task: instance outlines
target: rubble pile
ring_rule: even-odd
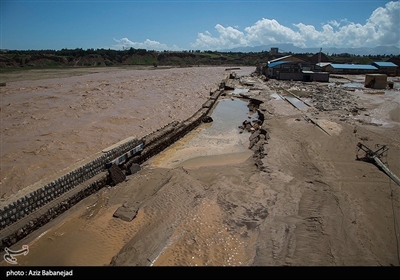
[[[245,130],[251,133],[249,137],[250,144],[248,148],[253,151],[253,159],[256,165],[259,170],[264,171],[265,169],[262,160],[267,154],[264,148],[264,145],[267,144],[270,137],[268,132],[263,126],[263,121],[259,120],[252,122],[245,120],[242,126],[239,126],[240,129],[242,129],[241,134]]]
[[[354,111],[354,108],[357,108],[357,104],[352,95],[348,92],[342,89],[333,87],[327,87],[325,88],[318,88],[316,93],[314,93],[311,97],[312,102],[314,103],[314,107],[320,111],[328,111],[339,110],[350,111],[348,112]]]
[[[258,116],[256,120],[251,121],[246,119],[239,128],[241,129],[240,134],[244,131],[250,132],[249,140],[250,142],[248,148],[253,151],[253,159],[258,169],[265,172],[265,168],[263,164],[262,160],[267,154],[264,148],[264,145],[268,144],[269,137],[269,133],[265,127],[264,122],[265,117],[263,113],[259,109],[259,105],[263,102],[259,102],[259,100],[252,99],[248,106],[250,112],[257,112]]]
[[[281,88],[292,92],[296,92],[296,94],[301,96],[302,98],[306,98],[310,99],[309,103],[313,103],[313,106],[319,111],[329,111],[342,110],[352,112],[356,109],[358,109],[356,101],[354,97],[348,91],[343,88],[335,86],[323,86],[311,84],[305,84],[301,82],[296,82],[292,81],[284,83],[280,81],[275,81],[274,88]]]

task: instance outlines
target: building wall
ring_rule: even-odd
[[[365,79],[364,86],[367,87],[377,89],[385,89],[387,86],[387,75],[385,74],[367,74],[365,75]]]
[[[354,69],[338,68],[334,68],[330,65],[329,64],[326,68],[325,67],[326,71],[330,73],[341,74],[359,74],[372,73],[376,73],[379,71],[372,69]]]
[[[283,73],[278,73],[278,75],[277,79],[280,80],[284,80],[303,81],[310,81],[325,82],[329,82],[329,73],[323,72],[315,72],[311,74],[305,74],[301,72],[281,72]]]
[[[268,68],[267,74],[268,72],[268,77],[278,79],[280,79],[282,73],[301,73],[302,70],[300,62],[288,62],[290,63],[286,63],[278,65],[272,68]],[[283,74],[282,79],[284,76]]]
[[[314,72],[313,76],[312,77],[314,81],[321,82],[329,82],[329,73],[325,72]]]
[[[279,73],[279,77],[278,75],[277,79],[282,80],[290,80],[299,81],[303,80],[303,73],[299,72],[282,72],[284,73]]]
[[[395,64],[396,66],[397,64],[396,72],[396,76],[400,76],[400,58],[398,57],[392,57],[388,60],[387,61],[387,62],[391,62]]]
[[[281,64],[271,68],[267,68],[267,77],[276,79],[281,80],[307,81],[320,81],[322,82],[329,81],[329,73],[323,72],[316,72],[309,74],[303,73],[303,70],[314,71],[320,71],[323,69],[315,64],[296,62],[291,62],[287,63]]]
[[[389,76],[396,76],[396,67],[379,67],[379,73],[381,74],[385,74]]]

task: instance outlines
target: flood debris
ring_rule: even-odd
[[[136,216],[138,212],[138,209],[139,208],[130,206],[126,203],[125,203],[121,206],[114,212],[113,217],[119,218],[125,221],[131,222]]]
[[[141,170],[141,168],[139,164],[135,163],[133,163],[129,168],[127,171],[127,175],[131,175],[136,173]]]
[[[320,111],[330,111],[339,110],[352,111],[353,108],[357,108],[357,104],[353,97],[350,93],[345,90],[338,88],[329,87],[327,88],[317,88],[317,92],[311,95],[311,99],[314,104],[314,107]]]
[[[388,146],[384,145],[377,144],[378,150],[374,151],[372,150],[368,147],[360,142],[357,145],[358,149],[356,159],[359,160],[370,162],[375,164],[383,171],[394,181],[400,186],[400,180],[380,159],[388,150]],[[364,157],[359,157],[358,152],[362,149],[365,153]]]
[[[119,165],[113,164],[108,170],[112,182],[110,182],[114,185],[118,185],[117,184],[122,182],[126,179],[126,175],[125,174],[120,167],[117,166]]]
[[[257,112],[257,118],[253,120],[244,120],[241,126],[239,126],[240,134],[246,131],[250,133],[249,140],[249,144],[248,149],[251,149],[253,152],[253,159],[255,164],[260,171],[264,171],[265,169],[262,160],[267,154],[264,149],[264,145],[268,143],[269,137],[268,131],[263,127],[265,118],[264,114],[260,110],[258,106],[264,102],[259,100],[254,99],[250,99],[248,106],[250,114]]]
[[[213,122],[213,120],[211,116],[206,116],[202,118],[202,122],[205,123],[209,123]]]

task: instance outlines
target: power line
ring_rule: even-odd
[[[391,202],[393,215],[394,225],[394,230],[396,242],[397,248],[397,253],[398,263],[400,266],[400,252],[399,241],[398,234],[399,236],[398,229],[397,214],[396,214],[394,202],[394,191],[392,187],[392,181],[390,177],[389,179],[389,186],[391,194]],[[389,168],[389,164],[387,162],[387,164]]]

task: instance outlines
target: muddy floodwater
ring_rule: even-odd
[[[54,70],[50,75],[48,70],[28,70],[8,74],[2,79],[7,79],[7,86],[1,88],[1,100],[0,123],[1,143],[0,150],[1,156],[0,199],[6,199],[15,196],[24,189],[39,181],[45,182],[48,177],[130,136],[141,137],[173,121],[186,119],[199,109],[209,96],[210,91],[218,85],[229,72],[222,67],[203,67],[160,69],[111,68],[89,68],[86,73],[81,69],[66,69]],[[255,68],[247,67],[239,70],[247,74]]]

